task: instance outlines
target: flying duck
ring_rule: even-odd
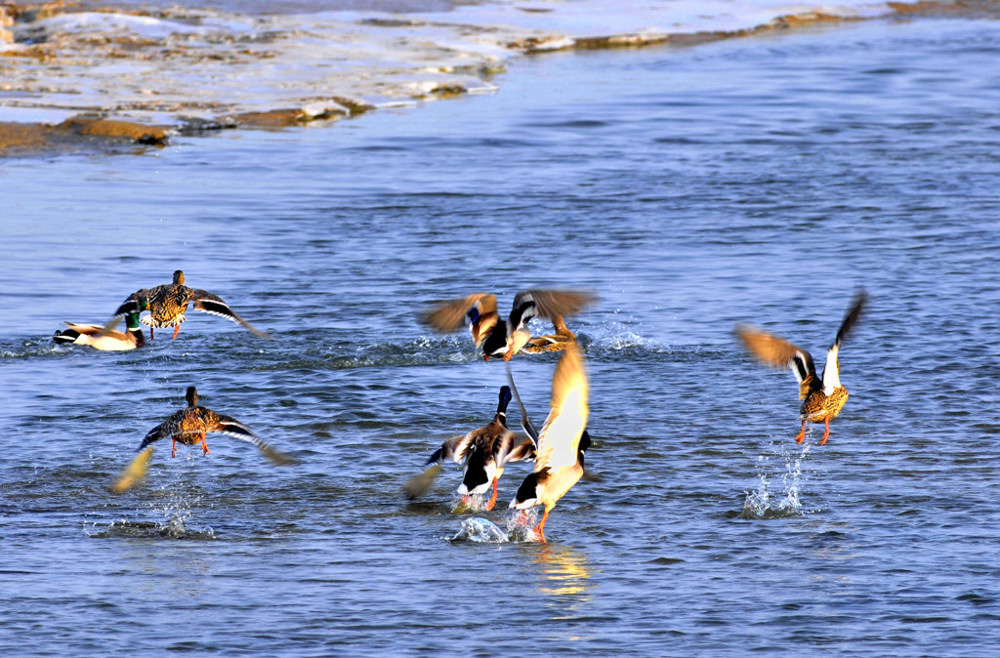
[[[532,353],[562,350],[576,338],[565,326],[563,316],[578,312],[598,299],[595,294],[587,291],[532,289],[519,292],[514,299],[511,312],[506,320],[501,319],[497,311],[496,296],[488,293],[475,293],[462,298],[437,303],[421,314],[421,321],[440,332],[449,332],[459,329],[467,320],[476,347],[482,350],[485,360],[501,356],[507,361],[520,350]],[[556,334],[532,338],[528,323],[534,316],[552,320]]]
[[[268,338],[268,334],[257,329],[247,322],[219,297],[204,290],[190,288],[184,285],[185,281],[184,271],[178,270],[174,272],[172,283],[160,285],[149,289],[140,289],[128,297],[115,312],[115,316],[121,316],[131,312],[149,311],[150,314],[141,318],[142,322],[150,327],[150,335],[152,341],[155,328],[174,327],[173,338],[177,337],[181,325],[186,319],[185,314],[190,303],[197,310],[220,316],[237,323],[258,336]]]
[[[734,331],[749,351],[767,365],[791,369],[799,384],[801,430],[795,439],[798,444],[803,442],[807,422],[826,424],[821,446],[827,442],[830,432],[830,422],[840,413],[848,398],[848,392],[841,383],[839,375],[839,347],[861,315],[868,299],[867,295],[862,289],[856,295],[838,330],[834,343],[828,351],[825,366],[821,376],[817,376],[814,360],[809,352],[777,336],[748,325],[738,325]]]

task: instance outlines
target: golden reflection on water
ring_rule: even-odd
[[[549,596],[560,597],[579,596],[591,588],[591,568],[585,555],[577,550],[566,546],[558,547],[545,544],[541,547],[535,555],[535,561],[541,565],[541,573],[542,579],[539,586],[539,591]],[[590,601],[590,595],[581,598],[580,602]]]

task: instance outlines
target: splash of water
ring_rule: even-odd
[[[782,491],[775,494],[771,491],[772,480],[769,474],[770,457],[766,455],[758,456],[756,465],[759,483],[756,489],[747,492],[740,518],[752,520],[783,518],[802,514],[799,493],[802,480],[802,463],[810,452],[811,444],[807,441],[799,452],[788,448],[782,448],[780,455],[784,463],[784,471],[781,475]]]
[[[538,513],[536,507],[525,511],[519,510],[507,515],[503,521],[503,527],[483,517],[472,517],[464,519],[458,532],[451,538],[451,542],[501,543],[537,542],[538,538],[533,529],[537,521]]]

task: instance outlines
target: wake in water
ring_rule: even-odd
[[[90,536],[94,538],[112,538],[116,537],[182,539],[206,540],[215,538],[214,530],[210,527],[198,528],[190,528],[189,524],[194,508],[200,500],[200,496],[188,499],[178,493],[164,506],[151,508],[164,517],[161,521],[134,521],[123,519],[111,522],[105,529]]]
[[[771,457],[767,455],[758,455],[757,460],[758,487],[746,493],[743,509],[739,518],[750,520],[785,518],[802,514],[799,492],[802,481],[802,464],[810,452],[811,445],[807,440],[802,446],[801,451],[791,448],[784,441],[779,456],[783,461],[784,469],[781,475],[781,491],[772,491],[772,478],[770,474]]]

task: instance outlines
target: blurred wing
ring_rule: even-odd
[[[867,293],[862,289],[856,293],[851,305],[840,326],[833,346],[839,346],[846,337],[860,317],[867,303],[868,299]]]
[[[746,325],[738,325],[735,330],[735,334],[740,338],[748,350],[764,363],[772,366],[791,369],[800,383],[810,375],[815,373],[815,367],[812,356],[805,350],[781,338],[759,329]]]
[[[144,297],[147,290],[141,289],[127,298],[118,308],[114,313],[115,318],[123,317],[131,312],[141,312],[144,308]]]
[[[439,464],[435,464],[408,479],[403,488],[405,494],[410,500],[414,500],[425,494],[430,488],[442,470],[442,468]]]
[[[576,463],[580,438],[586,426],[589,414],[588,401],[589,388],[582,355],[576,343],[571,343],[563,353],[557,365],[553,378],[551,409],[539,437],[535,468],[536,472],[547,467],[555,469],[570,466]]]
[[[189,293],[189,301],[193,303],[193,307],[197,310],[222,317],[239,324],[259,337],[270,338],[268,333],[258,330],[246,321],[238,314],[223,300],[219,297],[203,290],[191,289]]]
[[[456,436],[448,439],[436,450],[424,465],[425,467],[435,463],[439,464],[446,460],[452,460],[459,463],[462,461],[465,451],[471,439],[471,434]]]
[[[117,481],[111,486],[111,490],[115,493],[122,493],[132,488],[141,482],[145,475],[148,463],[152,457],[153,451],[153,447],[149,447],[138,454],[130,463],[123,472]]]
[[[532,441],[537,445],[539,433],[531,422],[513,379],[512,371],[508,362],[507,367],[508,381],[511,389],[521,411],[522,420],[521,425]]]
[[[519,435],[509,432],[504,436],[502,441],[498,441],[495,459],[498,465],[502,466],[509,462],[525,460],[533,460],[535,456],[535,444],[530,436]]]
[[[174,418],[178,412],[174,412],[176,413],[159,425],[148,432],[144,438],[139,448],[140,452],[153,443],[164,438],[168,438],[172,433],[174,425],[175,427]]]
[[[597,301],[598,297],[593,293],[588,291],[541,289],[530,289],[518,293],[514,301],[511,316],[511,321],[516,327],[519,323],[515,317],[515,313],[531,304],[535,307],[533,315],[549,319],[577,313]]]
[[[210,431],[216,433],[220,433],[249,443],[255,446],[271,461],[278,466],[296,463],[295,459],[278,451],[254,434],[247,426],[233,418],[219,414],[217,423]]]
[[[440,302],[434,305],[420,315],[420,322],[442,333],[453,331],[463,327],[466,322],[466,317],[470,309],[475,307],[480,315],[496,312],[496,299],[494,295],[486,293],[475,293],[464,298]]]

